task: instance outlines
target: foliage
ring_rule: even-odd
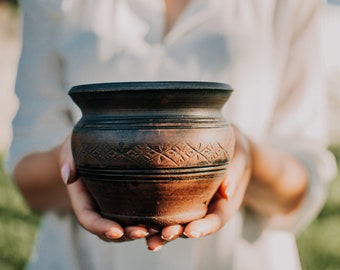
[[[336,270],[340,269],[340,222],[340,172],[336,178],[332,183],[330,187],[329,194],[326,204],[316,220],[298,237],[298,245],[301,259],[304,270]],[[334,145],[331,149],[335,155],[338,163],[338,168],[340,168],[340,145]]]
[[[0,5],[2,3],[6,3],[14,6],[18,6],[19,2],[19,0],[0,0]]]
[[[31,211],[26,205],[15,186],[12,183],[5,174],[3,170],[0,170],[0,247],[0,269],[6,270],[23,269],[23,267],[30,255],[33,241],[34,241],[35,234],[39,219],[39,216]]]

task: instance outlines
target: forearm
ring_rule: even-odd
[[[296,208],[302,200],[308,185],[307,173],[304,167],[297,159],[290,155],[269,147],[257,145],[250,141],[250,150],[252,158],[252,176],[245,197],[245,203],[248,207],[252,208],[257,212],[264,215],[270,215],[278,213],[288,213]]]
[[[21,161],[19,161],[14,171],[14,180],[27,202],[31,208],[38,211],[55,210],[63,210],[69,208],[69,201],[65,187],[61,179],[58,158],[60,150],[60,146],[49,151],[45,152],[34,153],[24,157]]]

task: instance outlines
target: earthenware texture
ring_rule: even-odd
[[[101,214],[124,225],[132,225],[143,224],[149,226],[163,226],[173,224],[183,224],[202,217],[206,214],[208,204],[218,189],[225,173],[234,148],[234,135],[231,126],[223,116],[222,109],[232,92],[231,87],[226,84],[210,82],[128,82],[79,85],[72,88],[69,93],[82,112],[82,117],[74,127],[72,135],[72,150],[77,169],[88,190],[97,203]]]

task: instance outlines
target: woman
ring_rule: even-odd
[[[36,252],[27,269],[271,269],[300,269],[293,235],[311,221],[323,205],[329,180],[333,177],[335,167],[333,158],[327,150],[326,107],[317,45],[318,17],[321,1],[268,1],[168,0],[117,0],[113,1],[69,0],[34,0],[22,2],[24,21],[23,49],[19,65],[16,89],[21,105],[13,124],[14,136],[10,157],[14,180],[31,207],[45,213],[37,241]],[[185,225],[168,226],[159,231],[142,226],[123,228],[116,222],[102,218],[96,211],[96,206],[76,174],[70,148],[69,134],[79,115],[67,95],[68,89],[77,84],[114,81],[143,81],[148,80],[196,80],[228,82],[236,90],[224,111],[228,119],[234,124],[236,137],[235,153],[223,182],[205,217]],[[149,250],[159,252],[151,253],[144,249],[144,237]]]

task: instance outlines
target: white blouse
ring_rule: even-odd
[[[200,239],[179,239],[168,244],[155,254],[147,250],[144,240],[133,241],[125,243],[106,243],[82,229],[70,213],[46,213],[40,228],[35,251],[27,269],[73,270],[100,269],[162,269],[215,269],[259,269],[263,270],[290,269],[300,269],[294,234],[302,229],[316,216],[323,205],[329,181],[333,178],[336,169],[333,157],[327,150],[327,107],[323,82],[322,66],[319,55],[318,10],[323,1],[315,0],[271,0],[192,0],[171,30],[164,35],[164,2],[159,0],[31,0],[22,2],[24,20],[22,53],[19,65],[16,87],[16,93],[21,103],[18,113],[13,122],[13,141],[9,156],[9,167],[13,169],[17,160],[27,153],[49,149],[63,141],[80,115],[78,110],[67,95],[67,91],[76,84],[123,81],[177,80],[215,81],[229,83],[235,90],[224,109],[227,118],[255,141],[269,143],[298,157],[306,166],[309,173],[309,188],[305,199],[300,208],[290,215],[274,217],[269,221],[243,208],[217,233]]]

